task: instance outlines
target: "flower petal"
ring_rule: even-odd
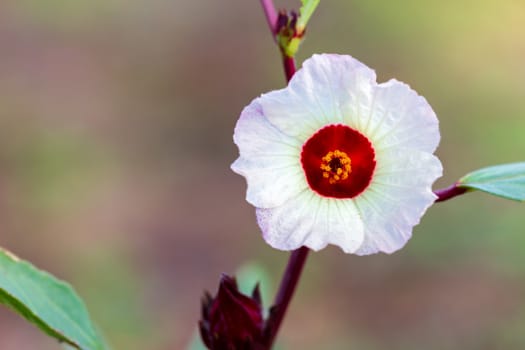
[[[314,55],[303,63],[303,67],[294,75],[287,88],[262,95],[261,104],[265,115],[271,123],[283,132],[303,142],[316,131],[325,125],[341,123],[357,128],[360,118],[354,118],[362,113],[368,114],[371,103],[373,88],[376,79],[375,72],[350,56],[330,54]]]
[[[305,246],[316,251],[324,248],[328,244],[333,244],[338,246],[347,253],[352,253],[361,246],[364,238],[364,230],[363,223],[352,200],[345,200],[321,197],[309,190],[305,190],[279,207],[268,209],[256,209],[258,223],[262,230],[264,239],[274,248],[282,250],[293,250]]]
[[[411,236],[413,227],[418,224],[422,215],[434,202],[436,198],[431,189],[432,184],[442,173],[441,163],[436,157],[428,153],[407,149],[388,152],[383,152],[378,160],[378,167],[372,183],[364,193],[354,199],[357,208],[365,223],[365,238],[362,246],[355,253],[359,255],[366,255],[381,252],[391,253],[403,247]]]
[[[240,118],[237,123],[234,134],[234,141],[239,148],[240,156],[231,166],[232,170],[246,178],[248,185],[246,200],[256,207],[267,208],[278,206],[304,189],[307,185],[300,162],[300,155],[301,145],[293,138],[282,133],[270,124],[263,114],[258,98],[242,111]]]
[[[440,139],[438,120],[435,114],[425,98],[419,95],[406,84],[393,79],[385,83],[377,85],[372,111],[362,132],[366,134],[373,142],[375,148],[380,150],[395,147],[402,147],[420,149],[431,153],[435,151]]]

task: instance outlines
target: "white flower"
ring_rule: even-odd
[[[293,250],[305,246],[317,251],[330,244],[338,245],[344,252],[364,255],[379,252],[391,253],[401,248],[411,236],[413,228],[436,198],[431,189],[433,183],[442,173],[441,162],[433,155],[440,138],[437,118],[426,100],[405,84],[394,79],[377,85],[375,72],[351,56],[323,54],[307,59],[286,88],[265,94],[254,100],[243,110],[235,128],[234,138],[241,155],[232,165],[232,169],[247,179],[247,201],[256,207],[257,221],[268,244],[280,250]]]

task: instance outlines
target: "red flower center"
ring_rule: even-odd
[[[371,181],[376,164],[375,159],[375,153],[371,143],[366,137],[356,130],[344,125],[338,124],[325,126],[309,138],[302,147],[301,162],[310,188],[322,196],[337,198],[353,198],[365,190]]]

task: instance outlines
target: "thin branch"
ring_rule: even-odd
[[[270,349],[274,341],[296,288],[299,280],[309,252],[309,248],[305,247],[301,247],[291,253],[290,258],[281,282],[280,287],[273,306],[270,311],[270,315],[266,323],[265,333],[263,343],[266,349]]]
[[[295,73],[296,69],[295,65],[295,61],[293,57],[289,57],[285,55],[283,55],[283,65],[286,77],[287,82],[289,82],[292,77]]]
[[[435,202],[440,202],[448,200],[452,198],[463,194],[467,192],[468,188],[463,187],[459,187],[457,183],[454,183],[454,184],[448,187],[443,189],[439,189],[433,192],[438,196],[438,197]]]
[[[261,5],[263,8],[267,21],[269,27],[272,34],[273,35],[275,36],[277,32],[277,23],[278,15],[274,5],[273,0],[260,0]]]

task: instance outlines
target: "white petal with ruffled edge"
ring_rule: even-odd
[[[376,79],[375,72],[360,62],[348,56],[329,54],[315,55],[303,63],[303,67],[294,75],[287,88],[271,92],[261,96],[260,101],[264,114],[269,121],[285,134],[295,137],[302,142],[306,141],[314,132],[326,125],[331,124],[343,123],[358,129],[359,118],[348,118],[349,115],[356,116],[363,114],[368,114],[372,99],[373,87]]]
[[[246,178],[248,186],[246,199],[251,204],[260,208],[274,207],[280,205],[290,198],[303,190],[308,186],[305,180],[300,161],[300,154],[301,144],[295,139],[282,133],[267,121],[263,114],[258,100],[255,100],[243,110],[235,128],[234,140],[240,150],[240,156],[231,166],[232,170]]]
[[[441,164],[437,158],[431,154],[415,150],[405,149],[381,152],[378,161],[378,168],[370,185],[365,192],[353,199],[365,224],[365,238],[362,246],[356,252],[359,256],[381,252],[391,253],[403,247],[411,236],[413,227],[418,224],[422,215],[434,202],[436,198],[431,189],[431,185],[442,173]]]
[[[257,208],[257,220],[266,242],[276,249],[285,250],[293,250],[303,246],[317,251],[331,244],[337,245],[347,253],[355,252],[363,243],[364,235],[364,228],[363,223],[352,200],[339,200],[332,198],[324,198],[309,190],[305,190],[279,207],[266,209]]]
[[[426,100],[405,84],[396,80],[392,80],[375,86],[374,95],[374,103],[365,126],[359,130],[373,142],[376,152],[393,147],[400,147],[413,148],[432,153],[439,143],[440,137],[438,130],[438,119]]]

